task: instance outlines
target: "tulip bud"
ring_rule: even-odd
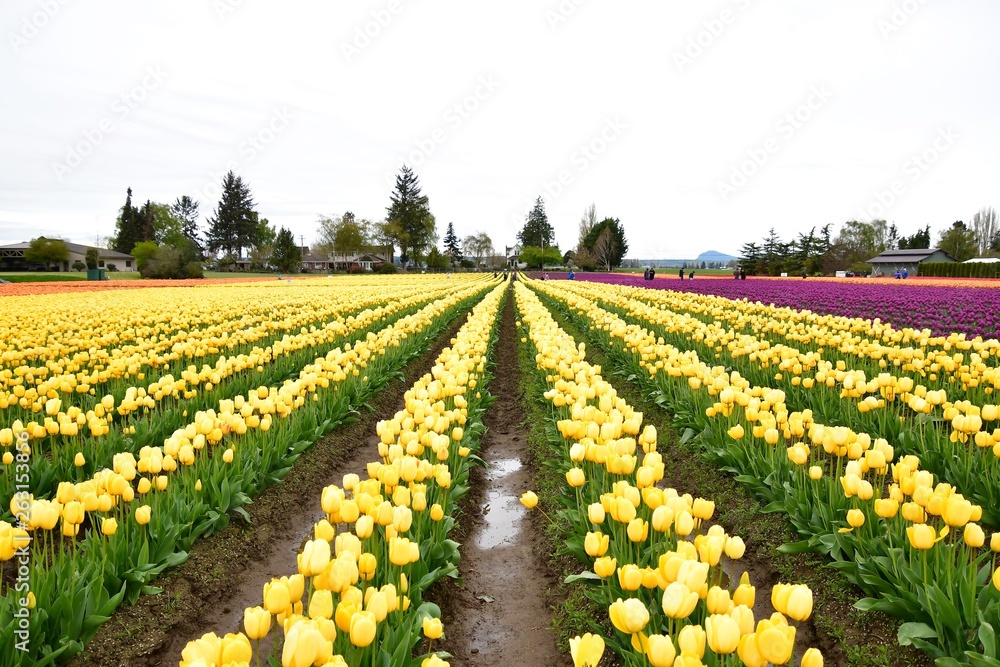
[[[436,640],[443,636],[443,624],[440,618],[433,618],[428,616],[423,619],[423,635],[429,639]]]
[[[964,536],[964,541],[969,546],[977,549],[982,547],[985,542],[985,534],[982,528],[977,523],[969,523],[965,525]]]
[[[996,553],[1000,552],[1000,531],[991,535],[990,547],[993,552]]]
[[[588,506],[588,517],[591,523],[600,525],[605,521],[606,515],[605,509],[601,503],[593,503]]]
[[[376,632],[376,621],[375,616],[372,612],[366,611],[360,611],[351,616],[349,634],[351,643],[355,646],[362,648],[369,646],[375,638]]]
[[[712,651],[717,654],[726,655],[735,652],[741,635],[738,623],[727,615],[714,614],[705,619],[705,625],[707,642]]]
[[[585,633],[582,637],[578,636],[569,640],[570,651],[572,659],[575,665],[582,667],[596,667],[601,660],[605,649],[605,644],[604,639],[600,636],[589,633]]]
[[[823,667],[824,661],[822,654],[817,648],[810,648],[802,655],[801,667]]]
[[[527,491],[520,497],[520,501],[522,505],[528,509],[532,509],[537,506],[538,502],[538,498],[536,494],[532,491]]]
[[[118,526],[116,518],[106,518],[102,519],[101,526],[101,530],[102,534],[106,536],[110,536],[114,535],[117,530]]]
[[[809,467],[809,475],[811,480],[817,481],[823,477],[823,468],[817,465]]]
[[[704,657],[706,641],[706,631],[699,625],[687,625],[679,632],[677,637],[678,645],[682,653],[695,656],[700,659]]]
[[[151,507],[148,505],[143,505],[135,510],[134,515],[136,522],[140,525],[145,525],[149,523],[151,519]]]
[[[77,452],[77,453],[74,459],[74,465],[77,467],[81,467],[85,465],[86,461],[84,456],[82,452]]]
[[[617,570],[617,563],[615,558],[604,556],[606,557],[596,558],[594,565],[594,572],[603,579],[612,576]]]
[[[566,474],[566,478],[567,482],[571,487],[578,488],[583,486],[586,481],[586,479],[583,469],[573,467]]]
[[[865,521],[865,515],[860,509],[850,509],[847,514],[847,522],[854,528],[858,528],[864,525]]]

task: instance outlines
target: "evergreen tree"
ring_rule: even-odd
[[[301,265],[302,257],[302,249],[295,242],[294,237],[291,231],[283,227],[277,232],[273,245],[273,251],[271,255],[271,261],[280,271],[285,273],[298,272]]]
[[[444,238],[444,243],[445,253],[450,259],[453,266],[457,266],[460,262],[462,258],[462,254],[458,237],[455,233],[453,223],[449,222],[447,228]]]
[[[527,217],[524,227],[518,232],[517,237],[522,247],[532,246],[539,247],[548,247],[554,245],[554,229],[548,222],[543,199],[539,196],[536,200],[533,208]]]
[[[938,248],[946,252],[959,262],[963,262],[976,256],[977,246],[975,231],[962,221],[956,221],[951,227],[942,232],[939,239]]]
[[[194,243],[197,248],[200,256],[203,250],[203,244],[198,226],[199,208],[199,203],[186,195],[176,199],[171,208],[171,212],[175,218],[179,220],[181,225],[181,234]]]
[[[395,189],[390,198],[391,204],[387,209],[388,214],[387,218],[386,231],[394,244],[400,246],[400,257],[404,266],[412,259],[418,259],[426,248],[437,240],[435,220],[429,209],[429,198],[422,194],[417,177],[408,166],[403,166],[396,179]]]
[[[762,255],[761,250],[758,244],[751,242],[743,245],[740,252],[740,258],[743,270],[750,275],[756,275],[758,268],[760,264]]]
[[[224,177],[222,197],[213,215],[208,221],[209,227],[206,235],[207,247],[212,252],[221,251],[234,256],[241,256],[243,249],[255,246],[258,241],[258,219],[253,209],[254,203],[250,189],[241,178],[231,171]]]
[[[111,249],[128,254],[136,244],[142,241],[141,222],[139,210],[132,203],[132,190],[128,187],[125,205],[121,208],[116,223],[116,232],[111,244]]]

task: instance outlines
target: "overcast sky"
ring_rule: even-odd
[[[710,249],[736,254],[743,242],[761,238],[772,225],[785,238],[809,227],[882,216],[908,234],[929,223],[935,231],[986,206],[1000,206],[1000,46],[997,41],[1000,6],[995,0],[814,0],[722,0],[710,1],[511,0],[490,3],[465,0],[178,0],[162,1],[4,0],[0,7],[0,244],[55,234],[83,244],[110,233],[130,185],[136,200],[172,201],[185,193],[199,199],[204,220],[217,203],[220,178],[231,167],[250,184],[261,215],[312,242],[318,214],[383,218],[394,176],[404,162],[414,166],[442,233],[451,221],[461,237],[485,229],[499,248],[511,243],[535,197],[542,194],[561,248],[575,247],[579,218],[592,201],[600,217],[618,217],[625,226],[633,258],[687,258]]]

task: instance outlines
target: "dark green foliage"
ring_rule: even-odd
[[[939,263],[920,263],[919,268],[919,275],[926,277],[950,277],[973,278],[1000,278],[1000,262],[992,263],[963,263],[941,262]]]
[[[254,204],[250,188],[230,170],[223,180],[223,191],[221,199],[212,217],[208,220],[209,228],[206,237],[206,245],[211,252],[220,251],[237,257],[241,256],[244,249],[253,247],[258,244],[260,224],[254,209]]]
[[[72,269],[75,271],[84,271],[87,267],[86,263],[77,259],[72,265]]]
[[[525,263],[530,268],[542,268],[546,265],[561,265],[563,259],[558,247],[549,247],[544,249],[536,246],[528,246],[521,249],[520,257],[520,261]]]
[[[397,274],[397,268],[394,264],[390,262],[386,262],[381,265],[377,270],[378,273],[383,274]]]
[[[434,269],[448,269],[450,265],[450,261],[448,256],[440,252],[437,247],[432,247],[426,258],[426,262],[427,268]]]
[[[140,215],[140,211],[132,204],[132,190],[128,187],[126,201],[119,214],[116,224],[116,232],[111,245],[113,250],[124,253],[129,253],[136,244],[146,240],[152,240],[152,236],[146,237],[143,233],[143,222]]]
[[[590,229],[583,241],[583,245],[591,254],[598,265],[609,271],[621,265],[622,260],[629,248],[623,227],[617,218],[605,218]]]
[[[532,210],[528,215],[524,227],[518,232],[517,237],[522,248],[530,246],[539,247],[549,247],[554,245],[554,229],[548,222],[543,199],[539,195]]]
[[[99,251],[95,248],[89,248],[85,255],[85,264],[87,269],[93,270],[98,268],[99,260]]]
[[[136,260],[136,265],[141,274],[147,260],[155,254],[159,247],[154,241],[143,241],[132,248],[130,253]]]
[[[44,237],[38,237],[31,241],[28,248],[24,252],[24,260],[29,263],[42,265],[47,268],[53,264],[58,264],[68,261],[69,257],[69,249],[65,242],[59,239],[48,239]]]
[[[450,259],[453,266],[457,265],[461,262],[462,254],[458,238],[455,233],[453,223],[449,222],[447,228],[444,238],[444,243],[445,253]]]
[[[276,233],[277,234],[273,245],[274,249],[271,257],[271,261],[278,270],[284,273],[298,272],[300,268],[302,259],[302,252],[300,247],[296,245],[291,231],[283,227]]]
[[[428,246],[437,240],[436,226],[434,216],[430,213],[428,197],[422,194],[417,176],[413,172],[408,166],[403,166],[396,178],[396,185],[390,199],[392,204],[387,208],[387,221],[385,227],[385,233],[400,250],[401,260],[404,266],[410,261],[420,257]]]

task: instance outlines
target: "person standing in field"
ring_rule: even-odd
[[[684,276],[685,278],[683,267],[679,272],[679,276],[680,280],[684,280]]]

